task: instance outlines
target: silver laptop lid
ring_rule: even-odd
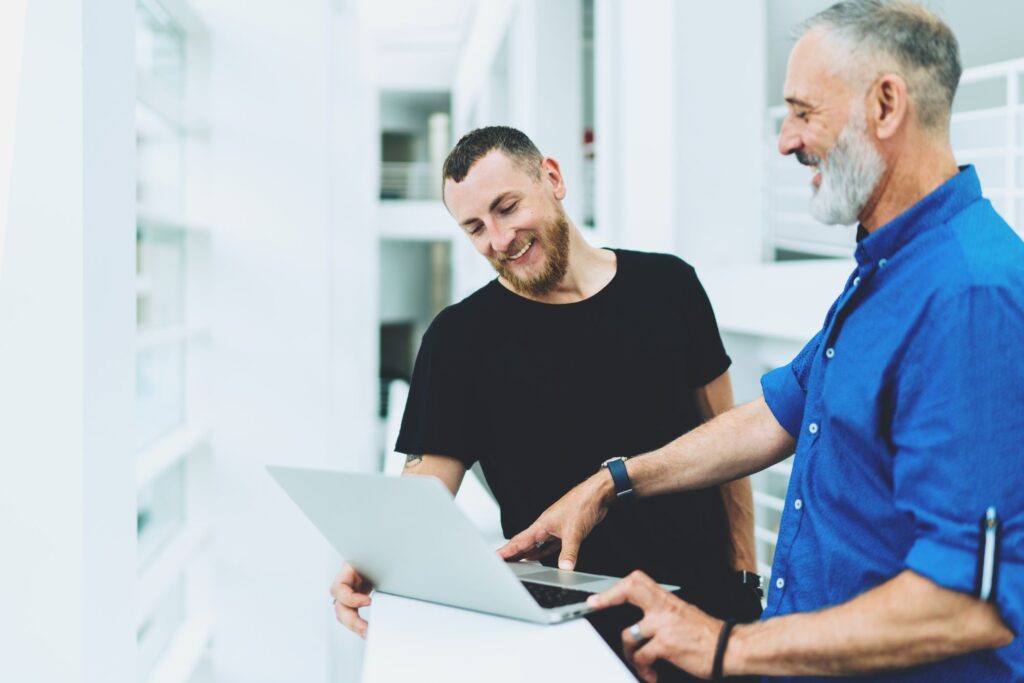
[[[346,561],[383,592],[538,622],[551,621],[547,613],[533,600],[505,564],[458,509],[449,491],[434,477],[401,477],[272,466],[267,466],[268,471]]]

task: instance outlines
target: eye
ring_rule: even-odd
[[[799,111],[796,113],[796,117],[801,120],[806,120],[809,114],[809,112],[805,111]]]
[[[509,215],[517,209],[519,202],[517,201],[499,211],[503,215]]]
[[[477,222],[469,231],[469,236],[475,236],[481,232],[483,228],[481,224]]]

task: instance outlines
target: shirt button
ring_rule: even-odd
[[[826,358],[831,359],[835,356],[835,352],[834,348],[830,347],[826,349],[825,354]]]
[[[803,505],[802,500],[797,498],[794,502],[794,508],[797,510],[801,510]]]
[[[855,286],[855,287],[859,285],[861,279],[860,276],[856,276],[853,281],[853,286]]]
[[[878,264],[879,268],[884,268],[887,264],[887,259],[883,258],[879,260]]]
[[[785,583],[784,578],[780,577],[775,581],[776,588],[781,590],[784,587]]]
[[[808,429],[811,435],[818,433],[818,424],[813,422],[809,424]]]

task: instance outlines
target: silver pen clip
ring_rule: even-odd
[[[981,577],[979,592],[979,599],[987,602],[991,597],[994,579],[996,546],[998,523],[997,515],[995,506],[987,508],[983,525],[984,529],[984,540]]]

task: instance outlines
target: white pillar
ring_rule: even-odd
[[[763,0],[722,0],[713,3],[679,4],[673,26],[675,37],[674,76],[675,112],[673,118],[676,134],[673,151],[676,162],[675,178],[670,193],[676,202],[672,216],[678,253],[697,267],[749,264],[761,261],[764,218],[763,143],[765,88],[765,10]]]
[[[683,6],[671,0],[646,0],[642,2],[618,2],[614,0],[596,0],[595,50],[596,92],[595,152],[597,179],[597,222],[600,230],[616,246],[655,251],[674,252],[676,238],[673,194],[676,188],[674,147],[677,124],[673,83],[674,25],[676,13],[683,11]]]
[[[355,635],[339,633],[327,588],[340,562],[327,543],[264,471],[267,463],[366,470],[376,460],[376,247],[372,209],[378,176],[377,129],[366,101],[374,98],[348,58],[337,57],[336,49],[351,49],[353,36],[337,34],[333,0],[300,0],[287,4],[213,0],[203,4],[213,46],[211,84],[215,303],[213,336],[216,374],[215,459],[217,502],[214,549],[217,593],[213,661],[218,683],[326,682],[357,659]],[[348,651],[335,652],[334,639],[341,639]]]
[[[433,197],[440,199],[441,193],[441,173],[444,161],[452,146],[450,132],[451,120],[449,114],[445,112],[437,112],[430,115],[428,122],[428,154],[431,170],[431,189]]]
[[[508,42],[509,91],[507,99],[511,106],[511,125],[521,129],[531,138],[543,154],[555,158],[559,163],[568,188],[563,204],[567,213],[578,225],[582,225],[583,172],[582,41],[582,2],[554,2],[539,0],[522,0],[513,16]]]
[[[34,0],[23,7],[26,13],[4,249],[0,266],[0,473],[0,681],[135,682],[135,467],[131,425],[134,394],[135,278],[134,247],[135,185],[133,3],[114,0],[83,0]],[[5,6],[0,21],[11,18]]]

